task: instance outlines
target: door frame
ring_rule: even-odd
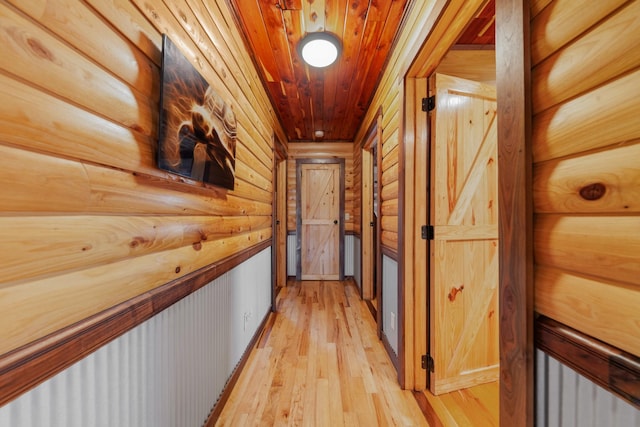
[[[374,199],[377,196],[379,207],[381,202],[380,192],[381,172],[380,164],[381,160],[382,124],[382,109],[380,108],[375,119],[371,124],[362,143],[362,177],[361,200],[361,231],[362,237],[361,254],[362,270],[361,298],[366,301],[376,298],[379,306],[381,302],[381,259],[380,232],[381,234],[380,215],[374,225],[376,233],[370,225],[373,221]],[[372,160],[375,155],[375,161],[378,166],[375,178],[378,182],[377,195],[374,195],[373,176],[374,170],[372,161],[368,163],[365,171],[365,151]],[[374,265],[376,270],[376,282],[374,287],[372,278]],[[373,294],[373,289],[376,289],[376,295]],[[375,154],[371,153],[375,146]]]
[[[273,186],[272,191],[272,247],[271,259],[272,275],[271,298],[271,309],[274,313],[277,308],[277,295],[280,289],[286,285],[287,276],[286,271],[287,237],[286,212],[287,206],[286,201],[287,185],[286,176],[287,154],[286,147],[275,134],[272,137],[273,147],[272,182]],[[280,171],[284,166],[284,180]],[[283,256],[277,256],[280,252]],[[283,247],[282,251],[278,250]]]
[[[533,238],[531,121],[530,8],[527,1],[496,0],[496,87],[498,99],[498,145],[499,241],[500,369],[500,425],[534,425],[534,369],[535,359],[533,337],[534,314],[533,305]],[[408,250],[413,248],[420,223],[417,206],[413,204],[415,197],[419,195],[417,187],[402,187],[414,184],[414,173],[409,163],[416,161],[416,150],[421,144],[415,137],[420,106],[415,105],[415,83],[430,76],[484,0],[452,0],[439,2],[423,26],[428,35],[420,47],[412,53],[412,60],[404,77],[405,87],[405,99],[400,158],[402,170],[400,186],[405,195],[399,200],[399,210],[402,214],[399,226],[399,235],[405,236],[405,242],[399,245],[399,265],[400,303],[403,307],[399,314],[404,328],[404,339],[400,341],[398,379],[403,388],[415,388],[415,379],[421,376],[419,340],[424,340],[415,330],[422,318],[419,308],[425,302],[418,297],[426,288],[426,282],[417,283],[414,275],[415,261]]]
[[[344,280],[344,251],[345,229],[344,219],[345,205],[345,158],[329,158],[323,159],[315,158],[311,159],[307,158],[296,159],[296,280],[301,280],[302,269],[301,256],[302,233],[301,208],[301,176],[303,164],[338,164],[340,172],[339,181],[340,183],[339,196],[339,280]]]

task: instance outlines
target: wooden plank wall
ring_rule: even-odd
[[[289,233],[296,233],[296,193],[297,189],[296,184],[296,159],[345,158],[345,219],[348,213],[350,218],[345,220],[345,233],[352,233],[354,230],[354,189],[353,144],[349,142],[329,142],[321,143],[306,142],[302,143],[291,143],[288,145],[287,182],[287,229]]]
[[[3,273],[0,282],[0,350],[1,355],[182,276],[271,239],[272,139],[276,119],[225,2],[180,0],[165,3],[140,0],[50,0],[32,1],[8,0],[0,3],[0,35],[2,47],[0,62],[0,256]],[[234,109],[238,123],[235,191],[228,191],[158,171],[155,160],[160,80],[161,33],[167,33],[208,81]]]
[[[398,196],[399,144],[400,122],[399,111],[401,99],[399,91],[401,85],[390,96],[390,100],[382,106],[382,142],[381,146],[382,162],[380,167],[382,175],[380,184],[381,198],[381,244],[396,253],[398,249]],[[353,206],[356,213],[354,226],[357,234],[361,233],[361,219],[362,183],[361,179],[362,169],[362,144],[367,135],[362,133],[363,128],[366,132],[367,127],[363,127],[359,133],[356,141],[353,145],[353,163],[357,171],[354,175],[358,185],[354,187],[354,200],[358,204]]]
[[[352,225],[354,234],[361,237],[362,231],[362,145],[358,143],[352,143],[353,153],[352,152],[353,173],[353,212]]]
[[[533,116],[535,303],[536,311],[582,332],[635,355],[640,356],[640,214],[640,65],[640,50],[636,39],[640,29],[640,2],[617,0],[575,2],[556,0],[532,4],[532,80]]]
[[[381,244],[393,253],[398,253],[399,206],[400,150],[400,142],[403,138],[404,103],[405,99],[404,77],[412,64],[437,19],[438,15],[447,2],[443,0],[428,0],[430,1],[414,2],[404,20],[404,26],[396,41],[396,44],[364,120],[355,140],[357,145],[361,145],[366,136],[367,131],[381,110],[382,116],[382,161],[380,166],[382,171],[381,186]],[[357,164],[359,151],[355,153]]]

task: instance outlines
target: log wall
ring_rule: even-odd
[[[362,174],[362,155],[361,151],[362,149],[361,144],[353,143],[352,145],[353,151],[352,155],[353,173],[353,216],[352,220],[353,224],[353,233],[361,237],[362,229],[362,181],[363,183]]]
[[[381,150],[382,161],[379,167],[381,175],[380,188],[381,232],[380,236],[382,245],[395,252],[398,250],[398,185],[400,122],[399,111],[401,99],[400,92],[402,88],[402,84],[393,87],[394,91],[388,94],[389,99],[385,99],[381,110],[378,103],[377,109],[372,107],[370,111],[382,111],[382,141],[378,149]],[[353,146],[353,163],[357,171],[354,175],[357,182],[354,193],[354,198],[357,202],[357,206],[354,206],[356,219],[354,226],[357,233],[361,233],[362,213],[361,209],[362,197],[362,146],[367,136],[366,131],[373,124],[370,122],[364,122]]]
[[[95,314],[225,258],[271,239],[272,139],[274,131],[281,135],[273,112],[226,3],[182,0],[163,3],[140,0],[10,0],[0,2],[0,177],[0,257],[2,275],[0,283],[0,356]],[[238,124],[235,190],[229,191],[173,175],[157,169],[155,159],[158,123],[162,32],[167,34],[235,112]]]
[[[634,355],[640,355],[640,222],[640,54],[636,36],[640,31],[640,2],[613,0],[590,3],[555,0],[532,8],[532,27],[533,171],[535,285],[535,308],[537,312]]]

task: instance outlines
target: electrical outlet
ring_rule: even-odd
[[[246,331],[247,325],[248,324],[251,317],[251,312],[244,312],[243,317],[244,320],[243,325],[243,331]]]

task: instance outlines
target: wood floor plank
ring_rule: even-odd
[[[278,310],[267,337],[260,341],[260,348],[254,349],[216,425],[290,425],[331,426],[356,425],[428,425],[412,395],[403,395],[395,380],[396,374],[381,343],[375,334],[375,325],[365,304],[361,301],[354,285],[348,281],[304,282],[293,282],[279,292],[277,304]],[[385,392],[380,384],[393,390]],[[398,396],[404,400],[401,405]],[[399,415],[398,411],[408,412]]]
[[[499,425],[499,382],[493,382],[480,385],[467,390],[480,402],[484,410],[488,412],[494,426]]]
[[[278,293],[274,318],[267,323],[268,328],[249,355],[247,362],[216,423],[217,426],[395,426],[428,426],[427,419],[435,426],[497,425],[498,409],[489,407],[498,403],[498,384],[490,384],[441,396],[433,396],[428,391],[415,398],[413,392],[399,389],[396,372],[382,343],[377,337],[375,321],[352,281],[292,281]]]

